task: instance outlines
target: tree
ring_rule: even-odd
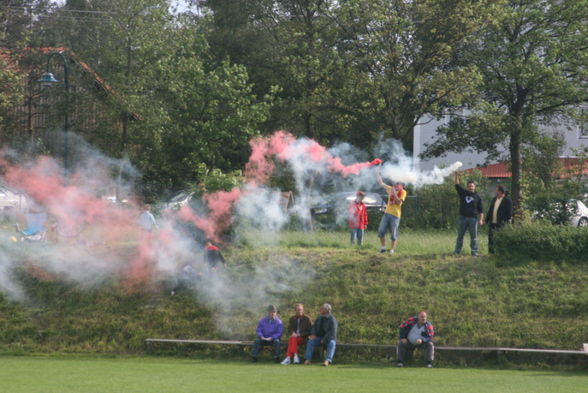
[[[484,100],[473,109],[473,113],[465,119],[457,119],[447,127],[439,130],[440,139],[427,150],[426,155],[438,155],[449,150],[459,151],[469,146],[499,156],[501,145],[507,143],[512,172],[511,192],[516,212],[521,210],[522,150],[525,144],[531,144],[538,139],[538,123],[558,124],[563,122],[566,115],[573,114],[574,105],[588,101],[588,1],[532,0],[510,0],[507,6],[496,14],[496,21],[483,32],[478,43],[464,57],[478,67],[483,76],[482,92]]]
[[[11,61],[11,52],[5,51],[0,51],[0,147],[5,143],[11,141],[19,136],[18,130],[15,130],[12,121],[15,107],[21,102],[23,96],[24,84],[22,74],[18,72],[17,65]]]
[[[475,68],[457,56],[477,31],[489,22],[491,13],[500,2],[463,0],[454,1],[438,0],[419,0],[415,1],[393,0],[343,0],[333,17],[337,20],[346,50],[346,63],[365,75],[361,83],[353,92],[353,101],[369,113],[372,118],[380,120],[378,126],[384,135],[403,141],[406,148],[412,149],[412,134],[414,127],[425,114],[441,115],[447,107],[470,101],[480,78]]]
[[[335,22],[329,15],[337,6],[337,2],[332,0],[279,0],[245,1],[209,0],[204,3],[213,11],[213,24],[208,37],[220,61],[227,55],[231,61],[246,65],[256,94],[262,96],[279,85],[278,101],[272,109],[267,131],[284,128],[297,135],[304,135],[326,143],[348,138],[352,131],[353,112],[344,103],[348,94],[347,90],[353,81],[338,50],[340,44]]]
[[[187,27],[177,31],[174,39],[175,47],[157,65],[158,80],[152,96],[163,115],[159,124],[159,142],[155,144],[133,137],[134,143],[151,146],[139,156],[150,180],[175,188],[204,175],[203,167],[228,171],[242,168],[249,156],[248,142],[251,138],[260,134],[261,124],[268,119],[272,98],[271,93],[259,101],[253,93],[244,66],[231,64],[226,60],[219,65],[211,61],[207,42],[202,35]]]

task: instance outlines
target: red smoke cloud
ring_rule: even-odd
[[[152,235],[140,231],[138,227],[139,208],[133,204],[123,207],[111,203],[98,196],[98,188],[108,183],[109,179],[94,179],[95,174],[74,173],[64,182],[62,168],[50,157],[41,157],[26,165],[15,165],[5,160],[0,152],[0,166],[3,171],[3,177],[8,185],[23,192],[43,208],[56,223],[58,241],[62,243],[73,243],[81,241],[80,236],[83,230],[84,241],[109,245],[124,242],[137,245],[135,252],[126,254],[125,262],[115,258],[113,263],[122,263],[114,270],[126,273],[134,283],[150,281],[155,255],[155,247],[165,250],[173,250],[176,244],[173,235],[164,228]],[[277,162],[284,163],[293,160],[315,163],[330,172],[346,176],[359,174],[362,169],[379,164],[380,159],[345,166],[340,157],[333,156],[325,147],[310,139],[298,139],[284,131],[278,131],[270,136],[253,139],[250,143],[252,153],[245,167],[245,182],[247,186],[260,186],[266,184],[275,170]],[[206,215],[198,215],[187,204],[176,213],[175,218],[191,223],[203,231],[208,239],[219,241],[221,235],[232,223],[234,206],[245,192],[236,187],[230,191],[220,191],[208,194],[202,198],[208,210]]]
[[[259,186],[266,184],[276,168],[274,160],[285,162],[292,159],[308,160],[325,166],[330,172],[340,174],[344,176],[357,175],[365,168],[380,164],[381,160],[377,158],[370,162],[363,162],[350,165],[344,165],[340,157],[333,156],[325,147],[310,139],[297,139],[291,134],[284,131],[277,131],[269,137],[260,137],[249,141],[252,152],[245,168],[246,185]],[[207,237],[218,242],[221,232],[231,225],[231,213],[234,205],[239,199],[241,195],[240,190],[236,188],[228,192],[219,192],[207,194],[204,198],[210,214],[205,218],[198,215],[188,206],[183,206],[179,213],[179,217],[186,221],[192,222],[195,226],[204,231]]]

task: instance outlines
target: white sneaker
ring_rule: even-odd
[[[393,249],[391,249],[390,252],[390,254],[394,254],[395,250]]]
[[[283,365],[290,365],[291,363],[291,361],[290,357],[286,357],[281,363]]]
[[[386,248],[385,247],[381,247],[380,249],[380,253],[385,253],[386,252]]]
[[[297,353],[296,355],[295,353],[293,363],[296,364],[300,364],[301,362],[299,357]]]

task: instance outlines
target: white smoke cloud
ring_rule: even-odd
[[[234,321],[233,314],[242,307],[262,311],[268,303],[278,303],[287,293],[298,293],[313,281],[315,270],[279,253],[250,263],[232,259],[229,269],[211,269],[205,261],[203,245],[197,242],[194,231],[186,230],[173,214],[158,216],[159,230],[151,237],[143,236],[138,227],[139,207],[131,203],[125,206],[104,202],[101,198],[117,192],[133,200],[133,185],[140,175],[127,160],[116,160],[96,151],[79,139],[73,139],[72,156],[76,165],[70,168],[68,183],[60,195],[43,194],[40,202],[51,218],[46,243],[12,242],[11,237],[21,238],[9,229],[0,230],[0,290],[14,299],[23,299],[25,293],[12,272],[24,262],[43,270],[56,279],[74,283],[83,288],[93,288],[118,277],[138,277],[153,283],[172,283],[178,279],[194,292],[199,300],[216,311],[218,330],[229,337],[239,330],[240,321]],[[316,148],[315,143],[302,137],[289,146],[291,154],[284,163],[294,175],[295,190],[279,190],[261,185],[244,187],[233,211],[238,233],[254,233],[247,238],[256,245],[274,243],[279,239],[279,234],[294,217],[305,226],[311,221],[310,208],[319,198],[341,191],[355,192],[360,189],[384,192],[377,183],[376,167],[365,167],[356,174],[345,176],[333,172],[327,162],[309,159],[309,149]],[[381,168],[382,176],[394,181],[401,181],[418,187],[428,184],[438,184],[462,163],[425,173],[414,170],[411,159],[397,141],[381,140],[376,149],[376,156],[386,160]],[[57,189],[63,173],[58,162],[46,158],[39,170],[44,171],[39,184],[31,185],[47,192]],[[368,154],[348,144],[340,144],[328,149],[328,153],[340,159],[345,166],[369,159]],[[280,191],[295,191],[294,205],[287,211]],[[21,167],[34,168],[34,163],[26,163]],[[342,215],[337,218],[342,223],[346,218]],[[19,220],[24,222],[25,213]]]

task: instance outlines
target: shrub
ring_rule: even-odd
[[[554,225],[543,221],[539,221],[505,227],[496,233],[496,248],[499,259],[499,264],[509,265],[527,262],[531,260],[563,262],[585,262],[588,254],[588,230],[567,226]]]

